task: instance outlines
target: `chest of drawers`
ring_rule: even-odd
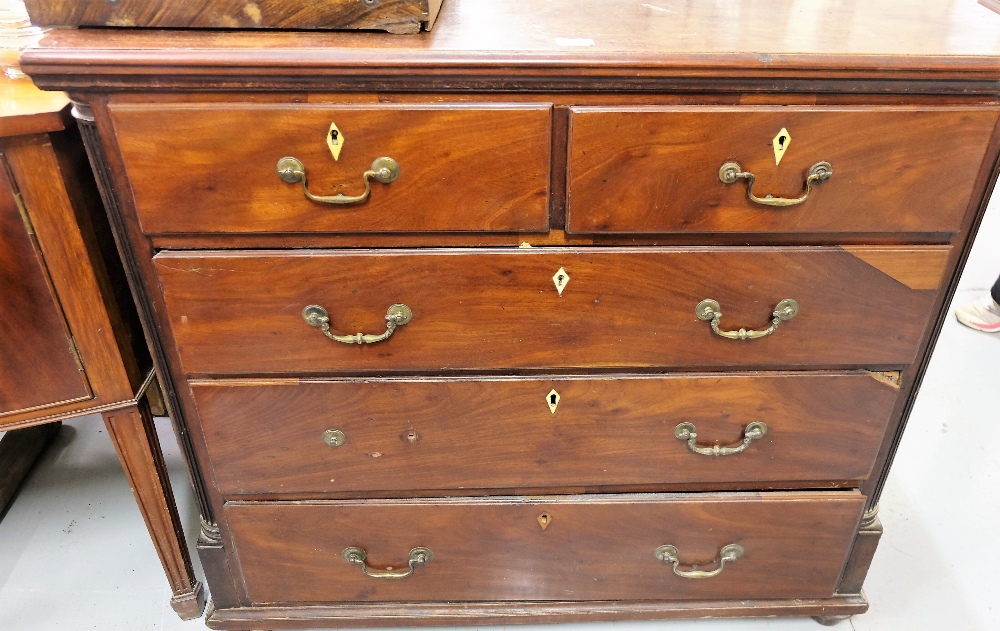
[[[805,614],[829,621],[867,609],[861,587],[879,537],[878,496],[998,166],[1000,43],[973,36],[996,16],[981,8],[973,17],[937,4],[918,14],[899,11],[902,2],[850,3],[847,12],[871,31],[862,43],[816,14],[776,0],[768,10],[589,2],[508,3],[501,0],[456,0],[445,6],[433,33],[424,35],[57,31],[22,60],[39,84],[72,91],[147,330],[193,459],[204,520],[199,546],[214,600],[209,626],[237,629]]]

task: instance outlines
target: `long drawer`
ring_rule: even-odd
[[[568,231],[580,233],[878,233],[957,232],[961,227],[1000,110],[994,107],[960,108],[916,108],[746,107],[734,108],[702,107],[572,108],[570,119],[568,177]],[[805,185],[814,164],[828,163],[830,178]],[[723,181],[720,171],[726,163],[736,164],[735,172],[753,174],[753,182],[744,177]],[[796,200],[807,192],[808,197],[795,206],[770,206],[780,198]],[[752,183],[751,192],[761,201],[749,200],[748,185]]]
[[[828,486],[868,476],[898,391],[864,372],[819,374],[725,375],[579,378],[429,379],[376,379],[305,382],[199,382],[192,386],[217,485],[223,494],[325,494],[354,491],[419,491],[487,489],[594,488],[686,483],[715,484],[717,488],[756,484],[766,488],[779,482]]]
[[[565,249],[200,252],[162,252],[154,260],[184,371],[190,374],[232,374],[486,370],[522,368],[661,367],[707,368],[766,367],[900,366],[912,362],[931,311],[950,247],[912,248],[761,248]],[[757,339],[729,339],[717,333],[772,329],[773,334]],[[349,343],[383,338],[406,311],[413,316],[379,343]],[[795,300],[799,308],[793,319],[777,321],[792,314],[786,298]],[[344,336],[338,341],[325,338],[323,312],[331,335]],[[707,300],[715,300],[716,310],[706,310]]]
[[[150,234],[203,233],[364,233],[368,232],[543,231],[548,229],[551,118],[549,104],[356,105],[201,103],[153,106],[117,104],[110,109],[143,231]],[[300,162],[308,189],[312,195],[357,197],[365,193],[364,175],[379,158],[391,158],[398,167],[398,176],[390,183],[371,178],[368,199],[334,204],[307,199],[301,181],[282,181],[277,164],[284,158],[294,158]]]
[[[240,503],[226,503],[225,510],[252,603],[365,601],[630,600],[800,598],[831,597],[863,507],[863,496],[854,491],[750,494],[565,496],[560,497]],[[389,572],[404,574],[413,573],[395,581],[368,575]],[[692,578],[690,572],[716,572],[713,577]]]

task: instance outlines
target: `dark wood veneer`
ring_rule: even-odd
[[[401,491],[411,495],[416,490],[647,486],[661,484],[711,484],[725,489],[734,482],[773,486],[811,476],[814,487],[828,481],[866,478],[899,391],[864,372],[823,374],[713,375],[657,377],[609,376],[603,378],[497,379],[365,379],[311,382],[200,382],[192,386],[220,491],[224,494],[315,494],[360,491]],[[674,436],[674,427],[683,421],[696,424],[699,446],[738,446],[749,423],[765,421],[769,431],[739,455],[716,457],[696,454]],[[325,430],[343,431],[345,444],[332,448],[322,441]],[[554,413],[549,406],[552,390],[557,398]]]
[[[839,248],[708,248],[583,250],[546,248],[468,251],[460,250],[412,251],[163,252],[153,258],[170,325],[186,373],[215,375],[344,372],[392,373],[530,368],[658,367],[662,368],[878,366],[897,366],[911,363],[928,320],[946,248],[927,247],[908,253],[888,249],[883,254],[910,270],[932,267],[930,284],[911,287],[852,253]],[[377,346],[346,345],[329,340],[302,319],[302,308],[315,303],[328,309],[334,334],[383,333],[387,307],[401,302],[413,309],[413,320]],[[749,341],[722,339],[695,316],[695,307],[705,298],[719,301],[724,311],[722,329],[766,329],[778,301],[792,297],[801,304],[800,314],[766,338]],[[571,278],[561,297],[552,280],[560,268]],[[892,320],[872,315],[893,312]]]
[[[377,29],[402,34],[419,32],[423,27],[430,31],[443,0],[326,0],[319,2],[308,0],[208,0],[175,2],[171,0],[118,0],[111,2],[100,0],[27,0],[26,4],[35,24],[42,26],[87,26],[165,28],[250,29]]]
[[[905,108],[847,108],[753,107],[731,108],[691,107],[669,108],[570,108],[567,232],[575,233],[802,233],[956,232],[960,229],[999,109]],[[803,204],[782,208],[768,207],[748,201],[746,180],[727,185],[719,180],[719,167],[732,160],[755,175],[753,191],[757,196],[800,197],[809,167],[818,162],[830,163],[833,174],[827,182],[816,185]],[[772,141],[782,129],[790,130],[787,151],[777,165]]]
[[[267,106],[248,102],[178,104],[168,107],[112,106],[111,113],[143,229],[148,234],[216,233],[221,234],[323,232],[343,233],[465,231],[494,232],[536,232],[548,229],[550,105],[546,104],[301,105]],[[377,157],[390,156],[399,164],[400,177],[389,185],[373,181],[371,196],[365,203],[346,205],[316,203],[305,198],[300,184],[288,184],[278,177],[275,164],[287,155],[303,162],[314,195],[358,195],[363,192],[362,177]],[[331,122],[336,122],[344,137],[338,161],[326,144]]]
[[[253,603],[414,602],[504,600],[679,600],[697,598],[819,598],[831,596],[864,501],[854,491],[798,493],[616,496],[513,497],[325,502],[227,503],[226,516],[236,535],[249,596]],[[358,566],[348,563],[339,555],[349,545],[363,548],[373,569],[404,565],[410,548],[429,547],[435,556],[408,580],[380,581],[364,576]],[[720,548],[733,542],[746,548],[744,556],[727,566],[713,581],[681,578],[652,554],[660,545],[676,545],[684,569],[716,570]],[[544,530],[537,519],[544,514],[550,523]]]

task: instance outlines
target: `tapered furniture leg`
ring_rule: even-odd
[[[205,594],[201,583],[195,579],[191,561],[185,542],[182,529],[148,403],[144,399],[135,406],[104,413],[104,420],[169,582],[173,594],[171,605],[182,619],[192,619],[201,616],[205,605]]]

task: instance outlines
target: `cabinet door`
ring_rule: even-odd
[[[40,252],[22,217],[14,186],[4,156],[0,153],[0,416],[92,397],[85,374],[75,358],[70,335],[57,298],[53,291]]]

